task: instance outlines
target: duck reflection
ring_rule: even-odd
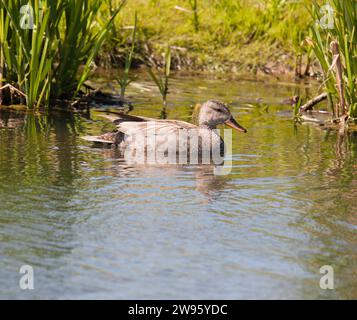
[[[227,186],[227,184],[231,179],[230,175],[217,175],[216,170],[224,165],[223,164],[216,166],[212,164],[204,165],[142,165],[134,164],[124,158],[122,153],[116,148],[109,147],[105,148],[101,147],[95,147],[101,151],[104,158],[108,161],[117,161],[112,168],[113,174],[119,170],[121,175],[127,175],[125,174],[133,175],[144,178],[153,175],[169,177],[174,178],[178,176],[183,177],[188,173],[190,173],[190,177],[194,177],[195,185],[195,189],[205,196],[206,196],[207,200],[213,200],[219,197],[219,195]]]

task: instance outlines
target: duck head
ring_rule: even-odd
[[[211,129],[215,129],[219,125],[224,124],[240,132],[246,133],[248,131],[238,123],[234,118],[229,110],[225,104],[219,101],[214,100],[210,100],[202,105],[199,115],[199,125],[208,127]]]

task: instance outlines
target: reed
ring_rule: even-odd
[[[136,39],[137,25],[137,13],[135,13],[134,23],[133,30],[131,38],[131,47],[126,55],[124,72],[122,77],[120,77],[116,78],[121,90],[121,97],[124,98],[127,86],[132,82],[132,79],[130,79],[129,74],[131,68],[133,56],[134,55]]]
[[[311,13],[312,17],[317,21],[312,28],[312,37],[309,41],[317,58],[320,63],[323,75],[323,83],[328,96],[330,107],[333,113],[336,118],[347,115],[351,118],[357,118],[357,18],[357,2],[354,0],[328,0],[327,3],[333,10],[333,16],[330,22],[327,18],[328,11],[321,10],[319,4],[315,1]],[[326,25],[329,21],[331,25]]]
[[[5,63],[3,51],[2,46],[4,42],[7,37],[7,29],[5,19],[5,15],[3,6],[0,6],[0,88],[4,87],[3,86],[4,78],[5,67]],[[1,89],[0,90],[0,105],[2,104],[3,100],[3,93]]]
[[[198,1],[196,0],[191,0],[189,1],[193,14],[192,22],[194,27],[195,32],[198,32],[199,30],[199,24],[198,7]]]
[[[95,31],[96,19],[102,4],[100,0],[8,0],[0,0],[0,29],[1,45],[0,64],[3,63],[6,82],[13,84],[26,95],[26,103],[29,108],[35,108],[42,105],[48,107],[52,100],[77,97],[84,83],[88,78],[94,60],[107,36],[109,30],[115,18],[124,5],[125,0],[121,1],[113,14],[99,31]]]
[[[155,74],[151,68],[148,69],[149,74],[155,83],[162,97],[164,109],[164,113],[166,113],[167,101],[167,96],[169,92],[169,80],[171,69],[171,50],[169,46],[168,46],[165,53],[165,58],[164,73],[163,77],[156,75]]]

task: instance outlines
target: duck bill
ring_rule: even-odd
[[[225,122],[226,125],[240,132],[242,132],[246,133],[248,131],[243,127],[232,117],[233,118],[231,118]]]

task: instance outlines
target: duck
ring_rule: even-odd
[[[139,153],[139,149],[144,151],[145,155],[159,150],[166,155],[173,149],[174,153],[179,154],[183,152],[191,154],[195,152],[200,156],[207,151],[211,154],[216,152],[223,156],[225,148],[224,141],[217,130],[217,126],[221,125],[225,125],[239,132],[247,133],[247,130],[236,121],[226,104],[217,100],[209,100],[201,106],[198,116],[198,125],[183,121],[166,119],[160,120],[144,117],[131,115],[123,113],[119,113],[115,116],[111,115],[101,115],[112,121],[117,127],[116,131],[103,134],[99,136],[85,136],[81,139],[94,143],[110,145],[118,149],[123,153],[134,155]]]

